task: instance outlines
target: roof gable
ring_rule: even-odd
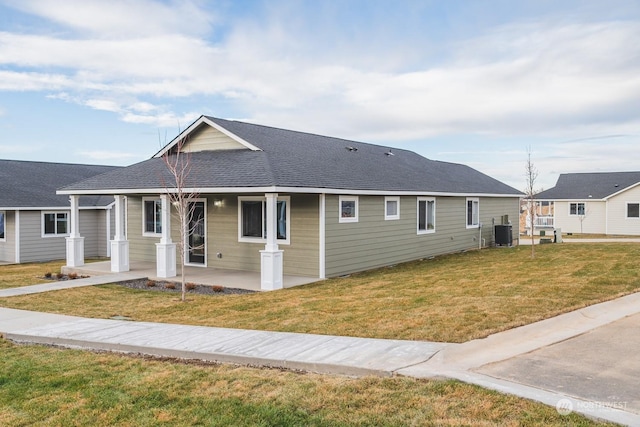
[[[632,172],[610,172],[588,173],[569,173],[560,175],[555,187],[540,193],[535,197],[539,199],[558,200],[582,200],[597,199],[604,200],[629,189],[634,187],[640,183],[640,172],[634,171]]]
[[[171,152],[180,146],[180,142],[183,142],[180,147],[183,152],[191,152],[214,151],[245,149],[256,151],[261,149],[239,137],[213,121],[208,117],[202,116],[194,122],[152,157],[161,157],[167,152]]]

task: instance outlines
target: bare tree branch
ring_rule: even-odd
[[[199,194],[185,191],[188,186],[188,180],[192,171],[192,162],[191,153],[187,152],[183,152],[183,148],[187,141],[181,138],[174,147],[163,154],[163,160],[168,171],[171,176],[171,182],[163,184],[167,193],[175,214],[178,220],[180,233],[180,240],[177,244],[181,270],[181,299],[184,303],[186,299],[186,285],[185,264],[187,253],[190,251],[204,248],[204,244],[195,246],[187,247],[189,243],[188,238],[198,227],[198,223],[192,224],[194,213],[196,206],[195,201],[199,198]]]
[[[531,257],[535,258],[534,232],[535,224],[536,204],[535,197],[538,192],[535,190],[535,185],[538,175],[538,171],[532,161],[531,154],[531,148],[530,145],[527,149],[527,159],[525,167],[526,186],[525,190],[525,194],[527,210],[527,214],[530,219],[531,223]]]

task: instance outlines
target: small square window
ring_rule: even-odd
[[[385,197],[385,220],[396,220],[400,219],[400,197]]]
[[[339,196],[339,222],[358,222],[358,196]]]
[[[571,215],[584,216],[586,211],[584,202],[578,202],[574,203],[570,203],[569,208],[570,206],[570,210],[569,214]]]
[[[640,218],[640,203],[628,203],[627,206],[627,218]]]
[[[64,236],[68,234],[69,227],[68,224],[69,220],[69,216],[68,212],[44,212],[42,218],[42,236],[47,237]]]

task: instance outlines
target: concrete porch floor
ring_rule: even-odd
[[[194,283],[204,285],[218,285],[230,288],[234,288],[257,291],[260,291],[260,273],[256,272],[210,268],[186,266],[185,270],[186,282]],[[111,274],[110,268],[111,266],[110,261],[100,261],[86,264],[81,267],[71,267],[63,266],[61,271],[65,274],[76,273],[79,275],[84,275],[91,276]],[[152,280],[167,281],[174,281],[179,282],[181,279],[179,266],[177,269],[177,276],[173,278],[158,278],[156,275],[156,267],[154,263],[146,262],[130,262],[130,272],[145,276]],[[283,278],[284,289],[311,283],[322,280],[318,278],[286,275]]]

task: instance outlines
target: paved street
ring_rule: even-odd
[[[576,337],[505,361],[484,366],[476,371],[486,375],[583,398],[604,406],[611,406],[640,414],[640,387],[638,383],[640,376],[640,313],[598,328]]]

